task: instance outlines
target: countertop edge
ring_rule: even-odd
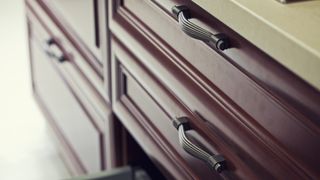
[[[290,70],[296,74],[318,90],[320,90],[320,51],[319,53],[293,37],[289,34],[281,30],[281,27],[278,27],[261,18],[258,14],[255,14],[243,6],[242,6],[234,1],[226,0],[219,0],[208,3],[207,0],[194,0],[194,2],[224,23],[259,48]],[[226,12],[233,12],[231,13],[224,13]],[[273,38],[266,38],[271,37]]]

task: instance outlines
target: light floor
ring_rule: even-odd
[[[0,0],[0,180],[16,180],[40,180],[61,179],[69,177],[69,173],[62,160],[52,139],[52,136],[48,127],[32,96],[30,84],[31,84],[29,68],[24,6],[23,0]]]

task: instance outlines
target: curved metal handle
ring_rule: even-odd
[[[181,5],[179,6],[175,6],[172,8],[172,12],[176,17],[181,27],[182,31],[186,33],[188,35],[196,39],[202,40],[202,41],[214,44],[217,49],[222,51],[226,49],[230,48],[230,45],[228,37],[226,37],[223,33],[213,34],[212,33],[193,23],[188,20],[190,17],[190,13],[188,7],[184,6],[185,5]]]
[[[54,39],[55,38],[50,38],[50,39],[44,42],[43,44],[43,48],[45,52],[49,57],[57,60],[62,63],[63,62],[67,60],[67,59],[63,52],[62,51],[57,45]]]
[[[220,173],[222,171],[226,168],[225,165],[225,160],[223,156],[219,155],[209,154],[211,153],[207,152],[191,142],[187,137],[185,133],[185,131],[190,130],[187,117],[178,117],[180,118],[176,118],[173,120],[173,124],[178,131],[179,133],[179,140],[181,145],[185,151],[189,153],[189,154],[206,162],[209,166],[215,170]]]

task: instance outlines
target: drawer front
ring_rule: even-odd
[[[90,121],[88,116],[79,104],[79,103],[73,96],[73,95],[65,85],[62,79],[57,75],[49,61],[50,61],[40,49],[34,45],[32,48],[33,50],[33,60],[34,80],[36,92],[41,98],[63,134],[74,150],[88,172],[95,172],[100,170],[100,149],[99,134]]]
[[[183,101],[192,111],[197,112],[207,120],[213,122],[211,104],[218,102],[236,117],[234,122],[244,127],[255,136],[262,141],[289,167],[295,169],[298,174],[314,177],[318,175],[317,165],[320,159],[311,155],[320,149],[319,138],[320,97],[318,92],[279,64],[226,27],[220,22],[206,13],[190,1],[168,1],[124,0],[122,4],[117,1],[113,1],[115,7],[110,17],[111,31],[129,47],[136,56],[143,56],[140,54],[149,54],[147,60],[138,58],[146,66]],[[191,20],[213,32],[223,32],[230,37],[233,47],[224,51],[218,51],[201,41],[192,39],[181,31],[179,25],[170,12],[172,6],[178,4],[187,4],[195,18]],[[135,43],[139,42],[145,47],[139,48]],[[151,46],[156,47],[149,50],[141,49]],[[226,122],[217,121],[223,124],[231,121]],[[301,167],[304,171],[299,172]],[[226,130],[221,126],[224,132]],[[163,71],[160,66],[164,67]]]
[[[68,23],[65,23],[60,16],[59,12],[56,12],[55,7],[51,2],[44,1],[38,0],[40,1],[26,1],[28,9],[35,17],[39,19],[40,23],[44,26],[50,35],[55,38],[57,42],[64,51],[69,55],[69,59],[80,72],[88,79],[88,83],[92,85],[101,96],[108,101],[109,100],[108,85],[109,73],[107,63],[103,64],[97,61],[97,59],[88,49],[87,45],[77,38],[76,33],[70,29]],[[101,48],[105,49],[106,44]]]
[[[179,143],[178,133],[172,124],[172,118],[181,115],[189,114],[178,101],[174,99],[172,95],[167,94],[168,92],[157,84],[144,69],[137,64],[134,59],[117,44],[114,42],[113,58],[114,73],[118,75],[113,83],[115,90],[114,97],[119,97],[114,99],[114,109],[116,114],[142,147],[147,153],[160,167],[165,168],[165,172],[162,174],[168,174],[167,178],[182,179],[203,179],[206,177],[218,178],[217,174],[213,172],[203,163],[199,160],[188,155],[182,148]],[[143,126],[142,131],[146,132],[148,136],[144,137],[134,132],[136,128],[129,126],[130,122],[127,121],[134,121]],[[140,141],[147,137],[151,137],[152,141],[157,145],[148,144],[148,141]],[[120,109],[125,108],[129,110],[127,113],[132,115],[131,118],[125,117],[125,112]],[[162,98],[155,100],[154,97],[150,93],[157,93],[158,98]],[[157,151],[148,152],[147,150],[157,148]],[[147,82],[148,87],[144,86]]]
[[[65,77],[67,77],[69,84],[73,84],[78,89],[78,96],[82,97],[82,100],[86,108],[90,110],[94,114],[96,114],[94,119],[96,124],[100,129],[104,129],[104,123],[106,120],[110,110],[106,101],[107,95],[108,94],[103,91],[104,89],[99,82],[93,80],[93,79],[97,80],[95,76],[88,76],[90,70],[87,66],[87,72],[82,71],[80,67],[77,62],[86,62],[81,56],[78,51],[71,46],[67,43],[60,43],[64,40],[62,36],[59,37],[54,35],[49,29],[47,25],[51,22],[45,23],[40,19],[38,15],[31,9],[27,7],[27,13],[29,18],[32,19],[32,26],[38,31],[32,35],[37,38],[40,42],[39,43],[46,46],[46,41],[54,39],[54,46],[61,50],[61,52],[64,57],[66,62],[62,69]],[[96,89],[98,85],[100,88]]]
[[[283,125],[279,122],[273,125],[274,131],[278,129],[282,139],[276,134],[270,134],[265,128],[260,125],[240,108],[230,101],[221,101],[221,98],[228,100],[226,96],[219,94],[219,90],[215,89],[215,94],[210,93],[205,89],[201,88],[198,83],[188,76],[183,69],[182,69],[157,47],[153,46],[140,32],[130,28],[128,24],[121,22],[125,26],[131,31],[127,31],[118,25],[114,26],[114,33],[126,46],[137,59],[141,63],[166,87],[172,92],[194,113],[205,123],[206,131],[218,133],[221,139],[216,141],[225,145],[226,152],[218,151],[222,154],[229,154],[231,149],[236,156],[234,160],[228,160],[233,163],[237,170],[233,169],[238,176],[245,178],[246,170],[239,170],[236,168],[247,167],[255,172],[258,172],[264,176],[273,176],[279,178],[283,178],[292,176],[292,178],[303,177],[307,177],[313,173],[317,173],[317,167],[310,164],[316,164],[320,161],[312,155],[316,152],[319,147],[318,142],[319,135],[315,129],[306,128],[306,126],[295,121],[291,121],[294,127],[301,129],[292,134],[292,127],[287,125]],[[237,158],[252,162],[242,166],[237,166],[240,161]],[[287,144],[282,144],[279,140],[285,140]],[[294,147],[287,148],[290,145],[294,145]],[[291,138],[295,135],[295,139]]]
[[[116,40],[113,43],[113,68],[115,76],[113,80],[114,93],[113,106],[114,111],[120,118],[123,123],[146,151],[150,150],[151,145],[144,141],[146,137],[141,135],[140,131],[146,131],[148,135],[161,151],[152,150],[148,152],[160,165],[160,167],[167,167],[167,171],[177,179],[182,178],[205,179],[209,177],[216,178],[259,178],[263,177],[267,178],[281,178],[288,177],[297,178],[299,175],[286,166],[286,164],[273,153],[273,151],[251,133],[244,127],[236,123],[234,117],[223,107],[217,103],[210,103],[210,112],[204,114],[203,111],[199,112],[194,111],[185,105],[181,100],[177,98],[177,94],[167,89],[163,82],[153,76],[150,71],[140,64],[140,58],[144,58],[150,60],[149,56],[136,58]],[[172,124],[173,118],[187,116],[193,129],[189,135],[204,148],[215,154],[220,154],[224,156],[228,165],[226,170],[219,174],[215,173],[203,162],[185,152],[179,143],[178,133]],[[133,122],[140,123],[143,129],[137,132],[137,127],[132,126]],[[195,101],[192,102],[200,108],[204,106]],[[221,126],[224,126],[221,133]],[[277,166],[272,166],[272,164],[277,164]],[[180,76],[177,72],[176,76]]]
[[[261,116],[261,106],[268,107],[266,114],[270,113],[282,116],[278,109],[286,108],[294,112],[294,116],[298,116],[319,125],[320,93],[265,54],[199,7],[191,1],[183,0],[154,0],[150,1],[144,0],[124,0],[123,3],[116,6],[113,18],[123,17],[146,35],[152,41],[165,50],[172,48],[174,49],[173,54],[181,66],[196,78],[202,79],[203,84],[218,88],[246,111],[250,112],[253,117],[257,119],[261,119],[261,125],[265,121],[271,122],[270,118]],[[174,5],[185,5],[190,13],[190,22],[195,24],[205,29],[214,34],[222,33],[229,38],[232,47],[223,51],[217,49],[210,44],[193,38],[183,32],[175,16],[171,11]],[[288,118],[282,117],[283,121],[291,121],[292,117]],[[274,101],[282,102],[278,106]]]
[[[102,154],[103,133],[94,119],[100,116],[92,113],[91,109],[85,109],[83,97],[78,97],[79,93],[76,89],[75,83],[71,84],[69,83],[67,78],[63,78],[63,69],[69,69],[65,66],[70,66],[69,62],[60,63],[55,59],[50,57],[45,53],[44,42],[50,36],[34,19],[29,22],[31,31],[30,36],[30,46],[32,70],[33,87],[36,94],[40,99],[54,121],[55,127],[56,125],[68,144],[69,147],[79,161],[77,165],[81,167],[83,172],[95,172],[100,171],[103,167],[103,152]],[[33,19],[29,15],[28,18]]]

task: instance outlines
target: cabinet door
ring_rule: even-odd
[[[57,10],[57,13],[61,14],[63,18],[68,24],[76,33],[79,37],[89,48],[97,57],[100,61],[102,59],[100,50],[101,46],[100,31],[102,27],[102,21],[100,21],[103,17],[103,13],[104,9],[100,8],[103,6],[103,1],[99,0],[56,0],[52,2],[55,6]]]
[[[94,126],[92,117],[86,110],[72,88],[63,77],[59,69],[66,65],[67,62],[60,63],[46,54],[43,45],[50,36],[37,23],[31,24],[30,46],[33,82],[33,87],[36,95],[44,106],[43,108],[46,110],[53,121],[54,126],[58,128],[58,133],[62,135],[67,145],[66,147],[73,153],[74,159],[76,159],[75,166],[79,166],[82,172],[82,173],[91,172],[96,172],[101,170],[103,166],[101,160],[103,136],[101,132]]]
[[[100,94],[104,97],[106,101],[109,101],[109,48],[107,21],[106,18],[107,5],[105,0],[99,0],[95,1],[91,0],[82,0],[76,1],[72,0],[60,1],[39,0],[35,1],[31,0],[26,0],[27,7],[39,16],[48,27],[47,31],[51,33],[54,37],[59,39],[61,45],[68,51],[77,51],[76,55],[72,53],[75,64],[83,71],[90,81],[96,87]],[[94,3],[88,3],[90,2],[96,2]]]

